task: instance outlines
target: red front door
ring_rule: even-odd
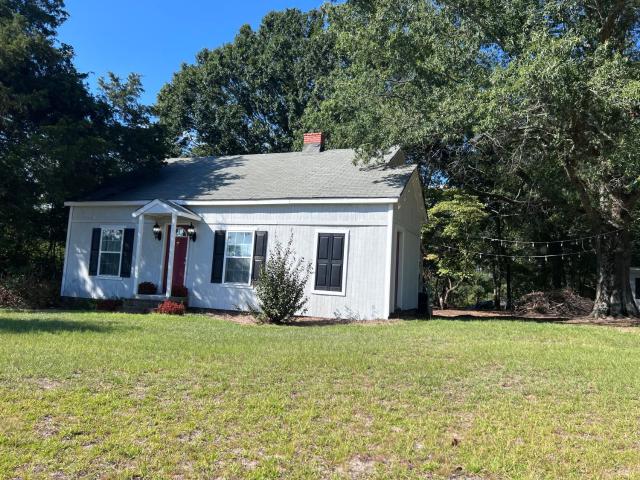
[[[177,226],[176,233],[172,282],[172,286],[184,286],[188,243],[187,228],[186,226]],[[163,293],[166,293],[167,287],[167,278],[168,268],[169,250],[170,242],[166,241],[166,246],[164,266],[163,285]],[[170,239],[170,224],[167,228],[167,239]]]

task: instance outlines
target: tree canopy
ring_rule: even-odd
[[[161,123],[166,126],[173,142],[176,155],[183,153],[201,155],[282,152],[291,150],[302,137],[301,119],[308,104],[321,99],[320,80],[332,70],[333,62],[332,36],[325,30],[325,16],[322,11],[313,10],[305,14],[294,8],[280,12],[270,12],[255,31],[248,25],[243,26],[233,42],[212,50],[204,49],[197,55],[195,64],[183,66],[170,83],[164,86],[158,98],[157,110]]]
[[[598,243],[598,271],[596,315],[638,314],[629,286],[629,233],[633,210],[640,195],[638,141],[640,94],[638,68],[639,9],[637,2],[597,0],[548,1],[510,0],[487,2],[479,0],[427,2],[411,0],[351,1],[333,8],[328,20],[335,37],[339,56],[348,60],[332,73],[331,94],[317,109],[307,112],[306,124],[329,131],[334,144],[360,147],[364,160],[394,144],[404,145],[439,178],[484,196],[487,203],[497,202],[500,210],[516,208],[521,216],[533,207],[549,219],[561,212],[571,213],[569,230],[587,230],[595,235],[618,230],[620,235],[603,237]]]
[[[63,201],[80,197],[113,177],[124,173],[155,168],[165,155],[164,140],[158,127],[151,125],[151,116],[136,103],[141,90],[139,77],[133,76],[123,83],[114,76],[102,83],[104,93],[97,97],[89,91],[83,75],[73,66],[73,48],[57,41],[55,32],[67,17],[62,0],[0,0],[0,170],[0,272],[23,270],[59,271],[60,246],[65,239],[66,217]]]

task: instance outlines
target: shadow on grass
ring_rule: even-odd
[[[22,333],[41,332],[53,333],[70,332],[89,332],[108,333],[117,330],[113,325],[86,321],[74,321],[59,319],[17,319],[3,318],[0,314],[0,333],[14,333],[18,334]],[[120,330],[124,327],[118,326],[117,329]]]
[[[622,327],[640,327],[640,320],[633,318],[605,318],[597,319],[589,317],[557,317],[505,315],[487,316],[480,316],[471,314],[467,315],[462,314],[458,315],[436,315],[432,316],[434,320],[455,321],[463,321],[461,322],[473,321],[480,322],[484,321],[501,322],[499,321],[547,324],[584,325]]]
[[[571,320],[569,317],[531,317],[512,315],[506,315],[491,317],[483,317],[471,315],[463,315],[445,316],[435,315],[431,318],[435,320],[464,321],[490,321],[494,322],[496,321],[515,322],[538,323],[566,323]]]

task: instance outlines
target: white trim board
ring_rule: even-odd
[[[69,259],[70,240],[71,236],[71,231],[73,212],[73,207],[71,207],[69,211],[67,229],[65,248],[63,268],[62,278],[60,291],[60,295],[63,296],[66,284],[67,274],[67,270]]]
[[[298,205],[313,204],[318,205],[341,204],[394,204],[398,203],[399,199],[395,197],[391,198],[336,198],[314,199],[282,199],[260,200],[169,200],[172,202],[184,206],[241,206],[264,205]],[[142,206],[146,205],[151,201],[145,200],[134,200],[130,201],[71,201],[63,203],[65,206],[102,207],[133,206]]]
[[[387,239],[385,249],[386,258],[384,283],[385,289],[383,313],[384,318],[389,318],[391,302],[391,278],[392,272],[391,272],[393,253],[393,248],[394,240],[393,242],[394,222],[394,209],[393,205],[389,205],[387,216],[388,220],[387,229]]]
[[[200,216],[183,208],[179,209],[164,201],[159,199],[155,199],[132,213],[132,217],[136,218],[142,215],[146,215],[151,216],[156,215],[166,215],[175,213],[180,217],[195,221],[200,221],[202,220]]]

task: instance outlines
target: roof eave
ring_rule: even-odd
[[[267,199],[214,200],[168,200],[171,202],[184,206],[217,206],[270,205],[323,204],[393,204],[398,203],[399,197],[394,196],[392,197],[349,197],[327,198]],[[95,206],[109,206],[113,207],[122,206],[143,206],[148,204],[151,200],[122,200],[118,201],[68,201],[63,204],[68,207],[75,206],[82,206],[86,207]]]

